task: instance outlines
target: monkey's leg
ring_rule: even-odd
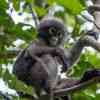
[[[39,58],[40,60],[37,59],[37,61],[34,65],[30,70],[30,76],[31,78],[30,79],[33,83],[33,85],[35,81],[38,85],[39,84],[40,87],[46,91],[46,92],[51,94],[51,96],[49,97],[53,98],[53,93],[52,89],[55,87],[57,82],[56,82],[58,79],[57,72],[58,70],[57,69],[58,65],[57,67],[57,63],[55,59],[55,58],[48,54],[44,55]]]
[[[69,79],[62,79],[60,83],[58,85],[54,91],[55,96],[63,96],[71,92],[73,92],[77,90],[81,90],[79,89],[84,88],[89,85],[95,83],[100,82],[100,70],[94,69],[92,70],[86,71],[83,75],[81,79],[77,80]]]
[[[57,75],[58,71],[58,62],[56,58],[51,56],[52,55],[46,55],[42,56],[43,61],[44,61],[48,68],[50,74],[49,75],[47,82],[49,86],[47,86],[51,88],[49,88],[50,90],[50,100],[54,100],[54,95],[53,90],[57,84],[59,79],[59,76]]]

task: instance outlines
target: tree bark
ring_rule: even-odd
[[[96,11],[94,12],[95,22],[98,26],[99,28],[100,26],[100,11]],[[96,28],[96,27],[95,25],[93,30],[96,32],[100,32],[100,30]],[[100,0],[96,0],[95,3],[96,4],[100,6]]]

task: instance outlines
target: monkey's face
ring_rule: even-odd
[[[66,29],[61,21],[57,19],[53,18],[50,18],[46,19],[40,22],[40,24],[38,28],[38,32],[39,32],[38,36],[43,39],[44,39],[47,45],[49,46],[53,46],[54,47],[60,45],[63,41],[66,35],[65,35],[67,31],[66,30]]]
[[[50,46],[58,46],[63,40],[64,36],[64,32],[61,30],[55,27],[49,27],[48,30],[48,34],[49,38],[48,36],[48,42]]]

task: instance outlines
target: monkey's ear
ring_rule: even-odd
[[[97,41],[99,37],[99,33],[97,32],[92,31],[88,31],[88,35],[93,36]]]

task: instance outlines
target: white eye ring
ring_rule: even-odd
[[[52,28],[49,28],[49,34],[51,34],[51,35],[55,33],[56,31],[57,30],[53,27],[50,27]]]

